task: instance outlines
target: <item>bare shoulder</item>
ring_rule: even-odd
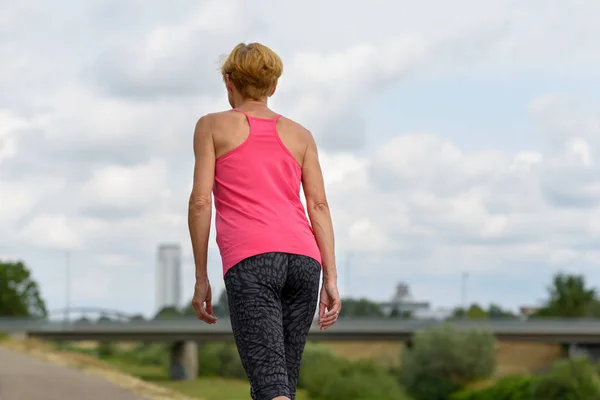
[[[238,113],[231,111],[224,111],[220,112],[209,113],[203,116],[197,121],[196,126],[196,133],[202,132],[212,134],[216,132],[227,128],[239,122],[240,119]]]
[[[303,140],[308,142],[312,141],[312,135],[311,131],[299,123],[289,118],[282,116],[280,119],[282,128],[287,129],[293,133],[299,138]]]
[[[210,127],[218,125],[224,121],[232,117],[230,112],[225,111],[221,112],[210,113],[206,114],[199,118],[196,125],[198,127]]]

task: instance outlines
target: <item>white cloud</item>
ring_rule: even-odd
[[[366,128],[361,110],[364,105],[360,101],[370,97],[383,88],[396,83],[420,66],[428,52],[428,44],[424,39],[417,36],[407,36],[379,44],[360,43],[336,53],[326,53],[306,52],[294,56],[286,66],[280,85],[280,93],[275,99],[275,104],[291,111],[291,117],[301,121],[314,131],[319,143],[327,149],[337,149],[354,150],[365,146]]]
[[[8,182],[4,182],[0,179],[0,195],[2,199],[0,203],[0,224],[5,224],[5,226],[16,222],[26,214],[34,203],[31,193],[27,189],[16,183]]]
[[[18,236],[21,241],[31,246],[68,249],[73,248],[77,248],[82,244],[77,232],[71,227],[67,218],[63,215],[43,214],[35,217],[19,231]]]
[[[0,165],[3,161],[1,160],[14,156],[17,152],[16,132],[20,130],[28,128],[30,124],[28,122],[15,117],[8,112],[0,110]]]
[[[93,172],[89,181],[81,187],[83,206],[81,207],[94,209],[96,207],[125,211],[132,211],[142,209],[154,204],[159,203],[170,196],[167,186],[167,166],[163,160],[153,159],[147,163],[130,167],[124,167],[117,165],[110,165]]]

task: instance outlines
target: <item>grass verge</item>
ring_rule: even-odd
[[[137,365],[118,357],[109,357],[104,360],[113,367],[123,372],[140,378],[144,380],[170,389],[194,398],[201,398],[205,400],[247,400],[250,395],[250,388],[247,382],[239,380],[215,377],[202,377],[192,381],[171,381],[167,379],[167,372],[163,367],[155,365]],[[300,400],[310,400],[306,392],[299,390],[295,399]]]

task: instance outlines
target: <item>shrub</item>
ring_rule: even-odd
[[[532,393],[534,378],[527,376],[510,376],[499,379],[492,386],[482,389],[465,389],[450,396],[450,400],[534,400]]]
[[[329,348],[317,344],[307,343],[305,350],[303,355],[298,383],[298,387],[304,389],[313,397],[317,398],[326,383],[339,375],[345,360],[335,356]]]
[[[551,370],[538,378],[535,383],[533,389],[535,399],[546,400],[596,400],[600,399],[600,381],[595,369],[594,365],[585,358],[580,358],[573,360],[565,360],[555,363]]]
[[[123,353],[123,358],[134,363],[142,365],[149,365],[164,366],[168,365],[169,359],[169,350],[167,345],[163,344],[141,343],[131,350]]]
[[[116,354],[117,353],[117,349],[115,344],[114,343],[106,342],[102,342],[97,345],[96,349],[96,353],[99,358],[104,358],[112,356]]]
[[[413,346],[409,349],[405,349],[400,379],[411,395],[420,400],[446,400],[450,394],[464,387],[467,383],[488,378],[493,374],[496,362],[495,338],[491,332],[480,330],[460,330],[447,325],[438,328],[416,332],[413,339]]]
[[[327,381],[318,395],[318,400],[337,400],[341,399],[356,400],[407,400],[408,397],[401,388],[394,376],[392,376],[386,368],[370,361],[362,361],[358,362],[347,362],[344,366],[340,368],[340,373]]]
[[[219,352],[220,352],[225,344],[223,343],[203,343],[198,345],[198,371],[200,376],[219,376],[220,366]]]
[[[245,378],[246,376],[238,353],[235,345],[228,343],[220,343],[205,343],[199,346],[198,351],[198,368],[200,376],[214,376],[236,378]]]
[[[219,351],[219,359],[221,364],[220,375],[221,376],[233,378],[244,378],[247,376],[240,359],[239,354],[235,345],[227,344]]]
[[[374,362],[368,361],[351,362],[336,356],[326,347],[308,343],[304,353],[298,387],[306,390],[312,399],[319,400],[407,400],[408,398],[401,389],[395,377],[389,373],[389,369]]]

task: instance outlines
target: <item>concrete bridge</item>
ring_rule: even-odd
[[[458,320],[443,321],[435,320],[368,319],[341,319],[327,331],[319,331],[315,322],[309,333],[309,341],[408,341],[417,330],[434,328],[446,324],[459,329],[484,329],[492,331],[499,341],[528,341],[548,343],[576,343],[600,344],[600,320]],[[110,321],[87,322],[82,324],[71,321],[53,321],[29,319],[0,319],[0,331],[11,333],[25,333],[29,336],[58,341],[78,341],[85,340],[108,341],[140,341],[167,342],[193,340],[198,341],[224,341],[233,340],[231,326],[228,320],[220,320],[216,325],[207,325],[194,318],[171,318],[148,321],[130,321],[126,322]]]
[[[232,341],[233,337],[229,321],[220,321],[215,325],[207,325],[193,318],[178,318],[147,321],[101,321],[82,324],[70,321],[56,321],[21,319],[0,319],[0,331],[57,341],[77,341],[88,340],[112,342],[121,341],[173,342],[171,353],[172,377],[180,379],[195,377],[197,370],[196,346],[199,341]],[[309,333],[309,341],[409,341],[416,331],[433,328],[447,323],[459,329],[487,329],[494,333],[499,341],[526,342],[524,341],[564,344],[570,346],[572,354],[579,354],[583,351],[593,355],[598,354],[600,347],[600,320],[454,320],[450,321],[386,319],[340,319],[333,327],[326,331],[320,331],[315,323]]]

